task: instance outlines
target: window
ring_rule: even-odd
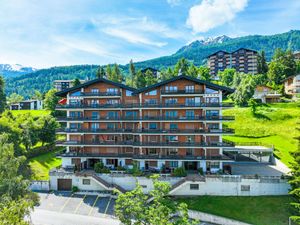
[[[170,167],[173,168],[177,168],[178,166],[178,161],[170,161],[169,164]]]
[[[70,99],[69,102],[70,105],[79,105],[80,104],[80,100],[78,99]]]
[[[145,189],[146,187],[147,189],[147,185],[140,185],[141,187]]]
[[[219,169],[220,167],[220,163],[218,162],[207,162],[208,166],[206,167],[210,168]]]
[[[153,90],[144,94],[147,96],[153,96],[157,95],[157,90]]]
[[[83,185],[90,185],[90,179],[83,179],[82,182]]]
[[[98,88],[94,88],[90,90],[92,91],[90,92],[95,93],[99,93],[99,89]]]
[[[195,104],[195,98],[186,98],[185,101],[185,105],[188,106],[194,106]]]
[[[107,118],[117,118],[118,116],[118,112],[114,111],[108,111],[107,114]]]
[[[166,111],[166,117],[169,118],[176,118],[178,116],[178,112],[176,111]]]
[[[148,150],[149,154],[150,155],[156,155],[157,153],[156,149],[150,149]]]
[[[190,184],[190,190],[199,190],[199,184]]]
[[[174,135],[170,136],[166,136],[166,140],[170,142],[177,142],[178,140],[178,136],[172,136]]]
[[[176,91],[178,90],[177,86],[166,86],[165,88],[165,92],[170,93],[178,92]]]
[[[109,165],[114,165],[114,159],[106,159],[106,164]]]
[[[145,99],[145,104],[154,105],[158,104],[157,103],[157,99]]]
[[[186,117],[189,118],[194,118],[194,110],[186,110]]]
[[[172,123],[170,125],[170,130],[177,130],[178,128],[178,124]]]
[[[115,99],[109,99],[108,101],[107,99],[107,104],[112,105],[119,104],[119,100]]]
[[[211,117],[215,117],[219,116],[219,111],[217,110],[207,110],[206,112],[206,116]]]
[[[126,111],[125,113],[125,117],[130,118],[137,118],[138,117],[137,114],[138,114],[137,111]]]
[[[132,93],[134,92],[127,90],[126,91],[126,96],[132,96]]]
[[[110,130],[114,129],[115,125],[114,127],[114,123],[107,123],[106,126],[108,130]]]
[[[157,124],[155,123],[149,123],[149,129],[157,129]]]
[[[178,149],[174,148],[169,149],[166,151],[168,151],[168,155],[177,155]]]
[[[193,143],[195,141],[195,137],[193,136],[186,136],[187,143],[188,142]]]
[[[117,94],[118,92],[118,88],[107,88],[107,93],[112,94]]]
[[[167,98],[169,99],[165,99],[165,104],[176,104],[178,100],[177,98]]]
[[[77,123],[70,123],[70,129],[77,129],[81,128],[81,124]]]
[[[82,116],[82,113],[81,112],[71,111],[70,112],[69,116],[73,118],[77,118]]]
[[[223,63],[222,62],[218,62],[218,67],[221,68],[223,67]]]
[[[194,86],[188,85],[190,86],[185,86],[185,89],[186,93],[194,93]]]
[[[97,112],[93,111],[92,114],[92,119],[99,119],[99,112]]]
[[[81,96],[81,92],[79,91],[77,91],[69,94],[71,95],[69,96],[74,97]]]
[[[207,98],[207,102],[210,103],[219,103],[219,98],[214,97],[212,98]]]
[[[210,129],[219,129],[219,123],[209,123],[211,124],[207,124],[207,127]]]
[[[241,191],[250,191],[250,185],[241,185]]]
[[[205,91],[206,94],[217,94],[218,92],[218,90],[214,90],[209,88],[206,88]]]
[[[107,141],[114,141],[115,139],[116,138],[112,135],[107,135]]]
[[[92,99],[90,102],[90,103],[92,106],[96,106],[99,105],[99,100]]]
[[[99,129],[99,123],[91,123],[91,128],[92,130],[96,130]]]

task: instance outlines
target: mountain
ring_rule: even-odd
[[[197,66],[205,64],[207,56],[219,50],[232,51],[241,48],[247,48],[259,51],[264,50],[266,54],[267,59],[270,60],[276,48],[280,48],[284,50],[289,48],[293,50],[300,50],[300,30],[292,30],[286,33],[271,35],[252,35],[241,37],[231,38],[224,35],[218,37],[201,40],[197,40],[181,48],[176,52],[174,54],[144,61],[135,63],[136,69],[142,69],[148,67],[152,67],[158,69],[174,66],[179,59],[183,57],[194,63]],[[73,79],[77,77],[81,79],[94,78],[98,65],[76,65],[74,66],[54,67],[52,68],[39,70],[28,74],[13,78],[6,78],[6,92],[8,95],[14,92],[17,92],[25,97],[29,97],[33,93],[35,89],[40,91],[45,92],[51,88],[53,80],[60,79]],[[128,74],[128,65],[120,65],[121,70],[126,74]]]
[[[11,77],[15,77],[26,74],[31,73],[36,71],[36,69],[31,67],[26,67],[19,64],[0,64],[0,74],[4,76],[6,78]]]

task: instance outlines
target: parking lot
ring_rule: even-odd
[[[36,208],[40,209],[54,211],[64,213],[69,213],[83,215],[87,216],[102,217],[108,217],[106,216],[114,217],[114,211],[115,199],[108,197],[101,197],[93,195],[85,195],[75,194],[68,192],[54,192],[52,193],[39,193],[40,199],[40,205]]]

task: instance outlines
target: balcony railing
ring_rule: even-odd
[[[215,108],[226,107],[231,107],[234,105],[231,103],[187,103],[183,104],[175,103],[162,103],[158,104],[146,103],[138,104],[140,103],[134,103],[132,104],[75,104],[57,105],[56,108],[58,109],[62,109],[66,108],[66,109],[70,108],[74,109],[89,108],[97,109],[108,108],[170,108],[199,107],[211,107]]]
[[[58,155],[58,156],[65,157],[111,157],[122,158],[143,159],[159,159],[180,160],[231,160],[231,158],[225,155],[207,156],[199,156],[179,155],[172,155],[158,154],[154,155],[138,154],[118,153],[94,153],[74,152],[70,152],[66,153],[66,152]]]
[[[233,134],[235,130],[227,128],[219,129],[97,129],[89,128],[91,129],[75,128],[61,128],[56,130],[56,132],[61,133],[98,133],[96,134],[103,133],[117,133],[115,134],[129,133],[133,134],[146,133],[157,134],[155,133],[162,134],[175,134],[179,133],[198,134],[203,134],[207,133],[214,134],[224,134],[222,133],[229,134]]]
[[[173,141],[165,142],[144,142],[122,141],[57,141],[56,144],[62,146],[115,146],[123,146],[142,147],[146,147],[144,146],[151,147],[182,147],[234,147],[234,143],[232,142],[225,141],[221,142],[176,142],[178,141],[171,142]]]
[[[204,90],[162,90],[161,93],[163,95],[171,95],[176,94],[174,95],[178,94],[176,95],[185,94],[205,94]]]
[[[195,121],[199,120],[208,121],[212,121],[219,120],[217,121],[228,120],[233,120],[236,118],[233,116],[179,116],[175,117],[165,116],[147,116],[141,117],[129,116],[131,117],[121,116],[123,117],[116,116],[112,117],[106,116],[101,117],[99,116],[97,117],[57,117],[57,120],[60,121],[95,121],[104,120],[104,121],[108,120],[129,121],[134,121],[132,120],[141,121],[146,120],[146,121],[150,120],[157,121],[155,120],[161,121],[159,120],[165,121],[163,120],[174,121],[184,121],[191,120]]]
[[[80,95],[83,96],[89,97],[90,96],[97,96],[95,97],[100,96],[100,97],[103,96],[108,96],[106,97],[113,96],[121,96],[121,92],[81,92]]]

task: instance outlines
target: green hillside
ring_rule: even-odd
[[[267,58],[270,59],[276,48],[299,50],[300,48],[300,31],[290,31],[285,33],[267,36],[256,35],[234,38],[226,38],[222,40],[222,43],[216,42],[212,42],[204,43],[200,41],[196,41],[178,50],[175,54],[145,61],[135,63],[136,69],[142,69],[148,67],[152,67],[158,69],[174,66],[180,58],[185,57],[196,65],[205,64],[207,56],[219,50],[233,51],[240,48],[246,48],[253,49],[258,51],[265,50]],[[14,78],[10,78],[6,79],[6,92],[8,95],[14,92],[22,95],[27,98],[34,93],[34,90],[38,90],[43,93],[49,90],[52,86],[53,80],[60,79],[72,79],[76,78],[83,79],[94,79],[98,65],[75,65],[73,66],[54,67],[52,68],[39,70],[35,72],[24,75]],[[128,65],[120,65],[121,70],[125,76],[128,74]]]
[[[295,137],[299,136],[299,131],[295,130],[299,121],[300,109],[300,103],[279,103],[275,104],[269,104],[258,108],[256,117],[252,115],[250,108],[236,108],[224,110],[223,115],[231,115],[235,116],[235,121],[226,123],[228,127],[235,129],[235,136],[226,136],[225,139],[237,142],[258,142],[275,145],[275,155],[282,160],[281,161],[287,165],[293,160],[290,153],[297,149],[297,141]]]

